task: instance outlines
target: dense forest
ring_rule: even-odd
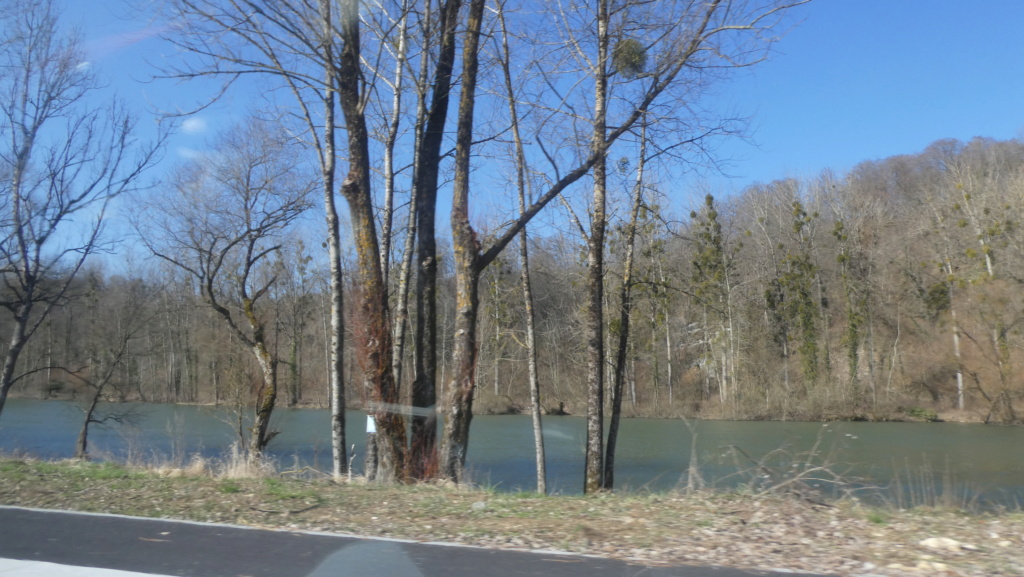
[[[694,192],[653,184],[639,220],[624,410],[627,415],[757,419],[916,419],[942,413],[989,422],[1020,422],[1024,389],[1018,352],[1024,344],[1020,321],[1024,304],[1024,232],[1016,225],[1024,211],[1024,143],[978,138],[966,143],[944,139],[918,153],[865,162],[845,174],[826,172],[814,179],[789,179],[752,187],[730,198],[707,198],[681,217],[669,208]],[[23,355],[28,370],[37,370],[17,383],[16,395],[39,398],[87,395],[88,375],[112,360],[124,331],[132,331],[128,349],[109,383],[109,399],[197,403],[247,403],[260,376],[244,345],[204,302],[194,281],[166,265],[133,275],[110,274],[97,264],[83,272]],[[579,414],[585,405],[585,349],[581,339],[585,293],[585,248],[579,235],[557,231],[529,238],[542,402],[548,411]],[[270,344],[279,360],[285,405],[327,406],[329,301],[326,272],[316,266],[310,248],[292,236],[266,265],[278,278],[263,307]],[[509,257],[490,267],[482,279],[477,411],[498,413],[527,411],[530,402],[518,260]],[[453,327],[451,250],[442,252],[439,269],[440,384],[447,382]],[[622,277],[623,225],[612,236],[606,281],[609,311],[622,306],[615,300]],[[366,401],[362,387],[348,386],[350,407]],[[606,338],[617,338],[617,316],[611,315]],[[347,380],[358,363],[349,357]]]
[[[847,173],[775,182],[716,197],[677,176],[719,167],[715,144],[745,132],[747,123],[717,106],[716,91],[735,72],[766,60],[805,0],[602,0],[592,3],[475,0],[281,3],[258,0],[173,0],[159,5],[163,46],[173,55],[153,65],[152,80],[193,85],[196,108],[161,116],[156,129],[140,126],[140,114],[108,91],[53,1],[1,0],[0,67],[18,72],[0,77],[0,264],[4,338],[0,414],[8,395],[85,399],[87,427],[101,401],[128,401],[229,404],[245,410],[250,424],[238,429],[255,460],[273,439],[272,413],[280,405],[330,406],[334,475],[346,473],[345,408],[362,407],[375,421],[371,474],[382,480],[439,477],[460,480],[474,412],[533,414],[539,491],[545,491],[541,412],[586,415],[585,492],[613,488],[615,443],[621,415],[764,419],[935,419],[944,416],[1010,423],[1020,421],[1018,294],[1022,242],[1015,217],[1024,211],[1024,150],[1020,141],[937,142],[919,154],[863,163]],[[215,104],[229,94],[250,101],[202,150],[165,160],[168,140],[181,117]]]

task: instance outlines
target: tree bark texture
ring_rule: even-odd
[[[346,406],[344,377],[344,286],[341,262],[340,225],[335,199],[336,154],[335,135],[335,76],[333,43],[324,41],[325,72],[323,102],[324,109],[323,146],[320,162],[325,215],[328,231],[329,282],[330,300],[329,404],[331,413],[332,471],[335,478],[340,478],[349,471],[345,431]],[[320,9],[324,40],[331,38],[333,25],[332,0],[320,0]]]
[[[440,45],[438,59],[434,72],[431,102],[416,157],[413,187],[413,193],[416,199],[417,255],[416,340],[416,375],[413,383],[412,402],[414,408],[423,409],[414,413],[412,420],[411,472],[414,478],[424,478],[437,470],[436,416],[427,415],[428,411],[436,415],[437,395],[437,307],[436,302],[437,258],[435,220],[441,153],[447,119],[456,49],[456,33],[461,0],[448,0],[440,7]]]
[[[585,454],[584,493],[594,493],[602,488],[603,463],[604,391],[604,362],[605,356],[603,327],[604,265],[605,230],[607,221],[606,208],[606,157],[602,153],[593,166],[593,196],[591,208],[591,228],[588,243],[587,265],[588,269],[588,303],[585,325],[588,366],[587,371],[587,436]],[[598,5],[598,53],[593,73],[595,83],[593,132],[591,148],[592,152],[604,150],[606,135],[606,113],[608,74],[608,54],[609,42],[608,33],[609,17],[607,0],[599,0]]]
[[[377,423],[379,460],[378,479],[388,482],[404,478],[406,433],[403,415],[397,409],[400,401],[392,370],[392,351],[387,287],[383,283],[379,247],[370,184],[369,136],[362,104],[359,19],[359,2],[346,2],[341,4],[340,25],[343,44],[336,72],[337,91],[344,116],[348,145],[349,171],[340,189],[348,204],[357,257],[356,294],[355,344],[362,379],[370,388],[370,411]]]
[[[472,0],[469,5],[463,56],[462,90],[459,104],[455,159],[455,177],[451,223],[455,256],[456,296],[455,327],[453,355],[453,378],[448,390],[448,413],[446,417],[441,463],[441,474],[446,478],[457,481],[461,478],[464,468],[471,421],[477,348],[476,329],[479,304],[478,288],[482,264],[480,258],[480,244],[469,220],[469,187],[470,155],[473,133],[473,118],[478,66],[478,49],[485,1]]]

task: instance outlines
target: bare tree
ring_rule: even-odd
[[[415,210],[417,281],[415,339],[416,344],[415,377],[412,386],[412,403],[420,414],[413,416],[411,458],[414,476],[426,472],[426,464],[437,462],[436,422],[437,388],[438,359],[437,294],[438,259],[435,227],[437,200],[445,135],[456,59],[456,42],[461,0],[445,0],[437,6],[436,18],[432,18],[432,1],[424,2],[424,19],[421,26],[424,47],[418,91],[415,164],[412,184]],[[436,47],[436,60],[430,72],[429,103],[427,97],[428,47]]]
[[[320,167],[325,218],[328,230],[327,239],[330,277],[328,283],[331,297],[330,316],[330,342],[329,393],[331,414],[332,466],[335,479],[349,471],[345,430],[346,397],[343,378],[344,362],[344,303],[343,298],[344,286],[341,262],[340,221],[335,201],[336,157],[335,115],[337,74],[334,66],[333,17],[330,0],[321,0],[318,5],[319,29],[312,37],[317,39],[314,61],[323,75],[322,86],[294,79],[278,66],[271,68],[271,72],[286,81],[300,107]],[[307,105],[301,87],[310,88],[320,98]],[[311,108],[314,103],[321,105],[322,123],[318,127],[316,114]],[[271,49],[269,53],[271,63],[279,62]]]
[[[534,301],[529,262],[529,250],[527,229],[524,225],[520,233],[519,242],[520,283],[524,309],[530,397],[535,449],[537,492],[546,495],[546,458],[542,424],[542,411],[537,356]],[[520,126],[516,92],[511,73],[511,55],[503,3],[498,3],[497,10],[501,34],[501,47],[498,52],[507,96],[515,156],[515,183],[519,204],[520,216],[527,210],[528,168]]]
[[[51,1],[5,0],[0,3],[0,69],[5,70],[0,79],[0,191],[0,271],[3,281],[0,305],[11,314],[9,341],[0,376],[0,413],[17,378],[16,369],[20,354],[53,309],[65,299],[73,280],[88,258],[105,247],[102,234],[111,200],[138,185],[144,170],[156,160],[158,145],[140,146],[135,139],[135,120],[113,99],[102,101],[98,84],[80,50],[78,38],[61,33],[57,8]]]
[[[559,20],[567,42],[555,44],[556,70],[538,75],[530,89],[548,93],[537,106],[551,122],[544,121],[529,155],[543,163],[551,144],[565,145],[565,126],[573,135],[580,120],[588,125],[585,149],[566,147],[555,154],[544,192],[485,247],[479,243],[469,218],[470,162],[474,147],[505,129],[497,127],[491,135],[475,134],[473,116],[479,76],[494,70],[487,60],[481,68],[478,53],[485,15],[483,3],[454,1],[414,3],[383,2],[372,11],[361,10],[362,2],[341,2],[337,19],[333,18],[334,1],[320,0],[315,11],[309,3],[279,3],[251,0],[174,0],[188,29],[177,43],[203,59],[203,67],[181,71],[184,76],[265,74],[293,93],[311,133],[322,124],[329,133],[335,128],[326,106],[322,123],[311,121],[308,93],[322,92],[332,111],[335,94],[344,117],[348,174],[339,190],[347,201],[356,251],[355,297],[358,301],[354,334],[362,381],[369,387],[379,434],[386,445],[380,453],[399,477],[408,463],[417,476],[434,453],[430,410],[436,403],[436,271],[437,261],[433,229],[437,190],[446,134],[455,134],[452,226],[458,298],[453,362],[454,374],[448,394],[442,474],[456,479],[465,457],[472,409],[476,347],[477,286],[481,272],[543,207],[601,162],[608,150],[662,96],[686,94],[688,66],[705,70],[757,61],[770,38],[761,33],[774,27],[783,10],[802,1],[639,2],[645,19],[672,15],[663,26],[651,23],[638,49],[626,52],[625,60],[649,54],[654,62],[645,69],[634,61],[622,75],[628,86],[609,111],[609,128],[595,131],[593,122],[578,112],[588,108],[594,92],[562,94],[563,89],[587,84],[595,65],[588,40],[574,35],[574,22]],[[394,412],[398,399],[390,308],[382,267],[391,250],[380,251],[391,239],[381,240],[371,182],[372,153],[366,109],[389,110],[377,98],[383,71],[404,60],[414,68],[402,47],[407,29],[423,32],[409,41],[422,51],[416,88],[419,97],[411,159],[417,238],[416,374],[413,386],[414,428],[410,459],[404,457],[405,430],[402,417]],[[461,93],[455,131],[446,128],[460,26],[463,33]],[[391,106],[383,150],[390,156],[395,135],[397,98]],[[385,165],[385,207],[392,206],[394,164],[390,158]],[[371,20],[378,35],[376,49],[364,47],[360,30]],[[533,50],[551,51],[543,38],[534,35],[517,55]],[[417,15],[418,27],[386,13]],[[523,32],[537,25],[537,17],[516,22]],[[390,237],[390,212],[382,219]],[[426,100],[426,78],[430,78],[431,99]],[[604,76],[619,72],[605,65]],[[401,91],[397,76],[391,89]],[[557,5],[551,15],[560,18]]]
[[[247,124],[225,134],[208,158],[188,163],[180,168],[168,193],[153,201],[152,221],[139,224],[139,235],[153,254],[188,273],[195,281],[203,298],[253,355],[260,368],[262,381],[257,389],[255,411],[249,446],[253,456],[259,456],[276,433],[268,428],[277,397],[277,357],[260,308],[261,300],[278,280],[272,270],[271,258],[280,248],[279,242],[284,231],[310,207],[310,196],[317,183],[298,162],[297,143],[282,131],[259,120],[249,120]]]
[[[560,5],[548,4],[565,37],[563,56],[545,64],[554,65],[538,77],[538,93],[549,92],[549,99],[541,104],[550,119],[536,135],[539,150],[552,166],[548,189],[485,246],[480,243],[469,219],[469,180],[460,181],[462,171],[468,174],[478,67],[473,43],[480,30],[470,11],[464,48],[459,120],[456,139],[454,196],[451,222],[456,265],[456,326],[453,358],[454,375],[449,386],[442,461],[442,475],[457,480],[465,461],[475,384],[477,296],[480,274],[542,209],[604,160],[610,148],[656,105],[684,97],[694,78],[683,72],[715,68],[748,65],[760,60],[775,37],[770,34],[788,8],[808,2],[714,0],[710,2],[691,1],[640,3],[636,13],[630,12],[631,4],[615,5],[619,17],[632,23],[640,19],[649,25],[644,29],[646,44],[634,39],[618,58],[609,53],[611,37],[600,29],[610,24],[609,2],[599,2],[597,16],[583,10],[583,16],[570,16]],[[603,377],[597,377],[590,388],[592,410],[588,411],[588,458],[586,487],[599,489],[603,454]],[[593,271],[603,262],[603,191],[600,175],[595,175],[593,224],[600,222],[598,239],[591,235]],[[599,85],[618,73],[629,85],[612,110],[601,110],[605,100],[612,101]],[[602,324],[591,321],[588,342],[594,343],[591,360],[602,373],[604,364]],[[585,147],[565,146],[565,135],[585,134]],[[550,138],[564,150],[551,153],[542,144]],[[602,290],[593,286],[590,302],[601,302]],[[588,118],[578,113],[583,106],[596,106]],[[577,25],[584,21],[591,38],[584,38]],[[649,67],[646,63],[646,54],[658,55]],[[569,130],[556,120],[570,118]],[[586,131],[571,125],[576,122],[586,123]],[[534,32],[530,37],[543,39],[548,36]],[[560,160],[572,168],[563,173]],[[583,75],[596,85],[579,80]],[[591,307],[595,314],[602,314],[597,306]],[[560,93],[566,85],[569,93]]]
[[[391,397],[392,384],[375,364],[390,361],[390,335],[378,340],[373,336],[387,332],[387,303],[369,187],[368,142],[359,142],[368,137],[363,109],[366,101],[361,71],[358,2],[343,3],[337,15],[334,0],[294,3],[240,0],[173,0],[168,17],[184,23],[168,40],[197,58],[165,74],[178,78],[219,77],[225,79],[224,91],[241,76],[260,75],[292,95],[294,106],[290,111],[305,130],[306,142],[314,151],[320,170],[328,236],[326,240],[330,262],[330,318],[331,358],[330,377],[334,474],[342,475],[347,469],[345,434],[345,389],[343,379],[343,282],[341,264],[340,220],[335,200],[338,148],[336,114],[339,103],[344,114],[349,144],[356,143],[349,157],[350,172],[341,188],[354,221],[360,268],[356,271],[360,292],[359,314],[370,314],[357,320],[368,329],[359,335],[360,358],[374,357],[374,363],[363,365],[363,381],[379,396]],[[377,427],[404,438],[404,430],[394,418],[381,415],[390,422]]]
[[[632,313],[632,300],[634,259],[639,219],[644,203],[644,171],[647,160],[646,133],[646,122],[641,121],[641,139],[629,221],[625,226],[624,237],[625,251],[621,283],[619,290],[619,318],[613,334],[616,338],[614,369],[611,396],[612,407],[603,465],[602,489],[610,490],[614,488],[614,465],[621,411]]]
[[[76,442],[75,458],[88,459],[88,437],[91,424],[101,426],[131,422],[135,416],[131,409],[100,412],[98,407],[110,394],[111,385],[125,387],[129,383],[116,383],[117,374],[131,361],[135,344],[152,319],[146,305],[151,295],[141,279],[133,279],[117,287],[103,286],[96,287],[95,292],[109,292],[108,302],[117,304],[92,311],[92,330],[85,331],[92,349],[88,366],[72,375],[84,384],[88,392],[82,423]],[[93,309],[98,309],[103,299],[97,293],[86,297],[95,301]]]
[[[590,55],[589,63],[594,85],[592,120],[591,151],[602,151],[596,156],[592,171],[593,190],[590,208],[590,230],[587,239],[588,296],[586,322],[586,334],[588,361],[587,384],[587,440],[585,448],[585,469],[584,492],[594,492],[602,488],[603,463],[604,391],[605,352],[604,347],[604,254],[607,219],[607,158],[603,151],[607,133],[610,77],[612,73],[610,48],[611,18],[609,0],[601,0],[597,3],[596,26],[596,54]]]

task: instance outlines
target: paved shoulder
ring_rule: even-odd
[[[0,558],[0,576],[5,577],[144,577],[142,573],[124,571],[109,569],[74,566],[37,561],[28,561]],[[160,577],[149,574],[145,577]]]
[[[539,553],[348,537],[327,534],[254,529],[232,526],[0,507],[0,557],[12,560],[170,576],[221,577],[361,577],[368,574],[386,577],[474,577],[481,574],[496,577],[748,577],[769,574],[718,568],[682,567],[651,567],[619,561],[553,553]],[[0,565],[0,575],[24,577],[61,574],[42,571],[46,565],[16,564]],[[118,573],[88,573],[89,577],[128,577]],[[82,574],[67,573],[68,577],[77,577]]]

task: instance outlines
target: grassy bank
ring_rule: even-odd
[[[561,550],[662,564],[707,564],[760,569],[780,568],[843,575],[940,575],[1007,576],[1024,574],[1024,515],[1020,512],[969,514],[960,511],[917,508],[909,510],[868,508],[854,501],[820,504],[789,495],[708,492],[584,497],[505,493],[432,484],[383,486],[355,481],[338,482],[306,473],[255,474],[236,468],[213,469],[202,462],[190,468],[146,469],[69,461],[55,462],[9,458],[0,460],[0,505],[87,511],[419,540],[456,542],[480,546]],[[935,536],[955,540],[957,544],[924,541]]]

